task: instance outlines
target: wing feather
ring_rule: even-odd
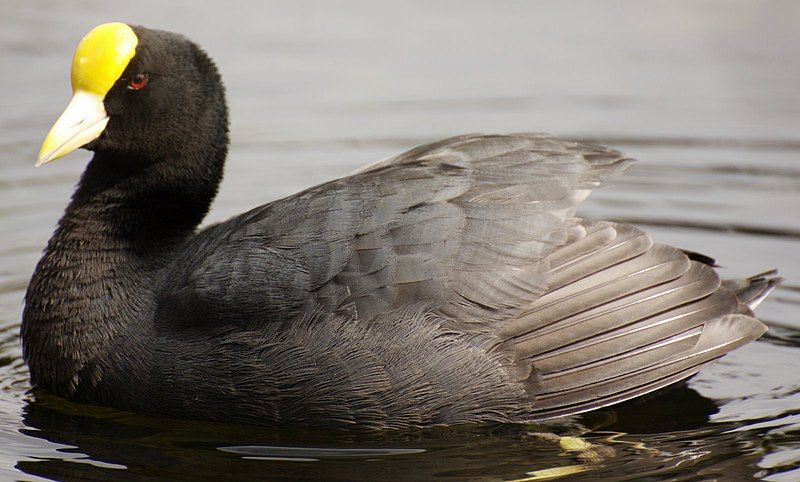
[[[734,291],[725,286],[711,266],[692,260],[682,251],[652,242],[647,235],[626,224],[581,222],[583,229],[574,230],[569,242],[546,258],[550,265],[552,289],[520,311],[519,315],[500,330],[503,348],[514,353],[516,379],[524,383],[534,399],[533,412],[538,417],[552,417],[577,413],[631,398],[662,387],[694,373],[701,367],[737,347],[760,336],[765,329]]]
[[[243,312],[254,315],[265,301],[263,294],[268,288],[272,295],[269,302],[283,308],[279,311],[264,309],[267,315],[293,316],[315,304],[331,312],[353,302],[360,319],[366,320],[409,304],[424,302],[436,307],[452,324],[451,328],[490,333],[512,316],[516,308],[534,300],[547,290],[547,265],[541,261],[566,241],[577,204],[606,177],[622,171],[632,162],[612,149],[559,140],[543,134],[483,135],[474,134],[448,139],[421,147],[369,167],[356,174],[308,190],[261,207],[201,232],[165,276],[165,294],[160,301],[164,305],[200,303],[208,307],[209,318],[239,318]],[[232,277],[240,281],[221,290],[206,289]],[[261,257],[260,252],[278,250],[282,256]],[[172,288],[169,280],[186,279]],[[226,306],[235,299],[237,306]]]

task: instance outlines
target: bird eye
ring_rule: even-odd
[[[147,74],[140,73],[136,75],[133,79],[130,80],[127,86],[128,90],[139,90],[145,87],[148,83],[148,79]]]

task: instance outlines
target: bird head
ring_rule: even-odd
[[[223,88],[215,65],[199,47],[181,35],[115,22],[100,25],[91,30],[79,43],[73,57],[71,71],[72,97],[67,107],[55,123],[42,144],[36,165],[48,163],[82,147],[90,150],[117,153],[127,158],[158,159],[174,156],[196,144],[200,138],[211,138],[210,129],[227,132],[227,118]]]

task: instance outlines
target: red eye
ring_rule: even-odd
[[[148,82],[148,78],[146,74],[137,74],[133,79],[129,81],[127,88],[131,90],[138,90],[144,88]]]

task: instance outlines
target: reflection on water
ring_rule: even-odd
[[[6,3],[0,16],[0,65],[4,88],[0,101],[0,385],[0,480],[39,477],[63,480],[218,479],[396,480],[401,479],[534,480],[568,467],[559,480],[800,480],[800,179],[800,56],[799,4],[787,2],[663,2],[503,2],[393,2],[272,2],[256,7],[241,0],[204,6],[143,0],[122,4],[92,0],[65,3],[38,0]],[[538,426],[466,426],[357,436],[339,432],[297,431],[276,434],[258,428],[162,419],[73,404],[42,394],[31,394],[18,340],[22,296],[33,267],[85,163],[85,153],[33,170],[38,143],[68,99],[68,65],[76,40],[95,24],[117,19],[184,32],[202,43],[219,62],[230,93],[233,141],[227,175],[209,221],[215,221],[435,138],[472,131],[551,131],[568,138],[592,140],[622,149],[642,161],[612,187],[593,194],[582,215],[636,223],[664,242],[714,256],[723,267],[723,277],[742,277],[778,266],[787,281],[758,310],[771,329],[763,339],[731,354],[676,390],[558,424]]]
[[[618,467],[635,464],[642,470],[653,470],[655,460],[669,470],[677,462],[694,466],[694,470],[719,462],[716,457],[704,457],[707,436],[715,433],[714,448],[738,443],[742,435],[722,435],[727,426],[706,427],[710,415],[718,411],[714,402],[683,386],[658,396],[610,410],[600,411],[564,426],[469,426],[378,434],[356,435],[343,432],[316,432],[270,433],[258,428],[159,419],[76,405],[42,394],[24,407],[24,433],[59,446],[59,456],[18,462],[17,468],[29,474],[47,477],[86,479],[100,476],[123,477],[127,474],[147,474],[180,478],[247,478],[269,473],[271,478],[320,477],[341,480],[395,480],[400,476],[419,481],[436,477],[462,479],[491,474],[510,479],[529,472],[577,464],[584,466],[596,477],[618,478]],[[584,435],[586,441],[596,447],[590,451],[565,451],[555,439],[543,434]]]

